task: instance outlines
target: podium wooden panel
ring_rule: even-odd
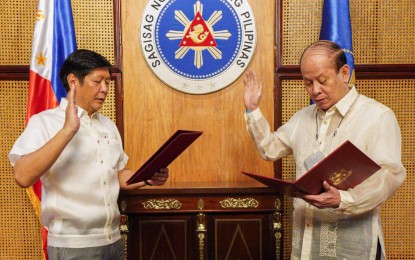
[[[127,259],[254,259],[282,259],[282,212],[281,198],[277,197],[273,191],[264,187],[242,187],[223,188],[207,187],[192,188],[188,187],[160,189],[152,188],[120,193],[119,204],[122,216],[122,223],[121,228],[124,241]]]

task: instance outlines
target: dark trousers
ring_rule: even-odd
[[[374,259],[378,260],[382,259],[381,258],[382,251],[381,246],[379,239],[378,238],[377,249],[376,258]]]

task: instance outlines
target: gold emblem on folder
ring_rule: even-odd
[[[349,171],[343,168],[338,171],[334,172],[330,177],[330,181],[334,184],[332,185],[338,185],[344,181],[350,176],[352,175],[352,171],[350,169]]]

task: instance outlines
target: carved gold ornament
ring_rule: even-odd
[[[179,201],[175,199],[159,199],[161,200],[155,199],[151,199],[142,203],[145,209],[153,209],[157,210],[168,209],[180,209],[182,205],[183,204]]]
[[[203,210],[205,205],[203,199],[199,199],[198,202],[198,208],[199,210]]]
[[[122,200],[124,201],[121,201],[120,207],[122,212],[124,212],[126,210],[127,206],[127,205],[126,201]]]
[[[227,198],[227,199],[220,201],[221,207],[224,208],[257,208],[259,204],[260,203],[256,200],[252,198]]]

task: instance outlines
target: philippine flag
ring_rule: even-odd
[[[66,97],[66,92],[59,78],[59,70],[65,58],[77,48],[76,43],[71,4],[70,0],[39,0],[38,7],[35,16],[35,23],[30,64],[29,89],[26,116],[26,124],[31,116],[44,110],[56,107],[59,103],[62,97]],[[35,209],[38,216],[40,216],[40,209],[42,185],[39,179],[33,186],[27,189],[27,192]],[[48,259],[47,254],[47,231],[42,225],[42,239],[43,259]]]

